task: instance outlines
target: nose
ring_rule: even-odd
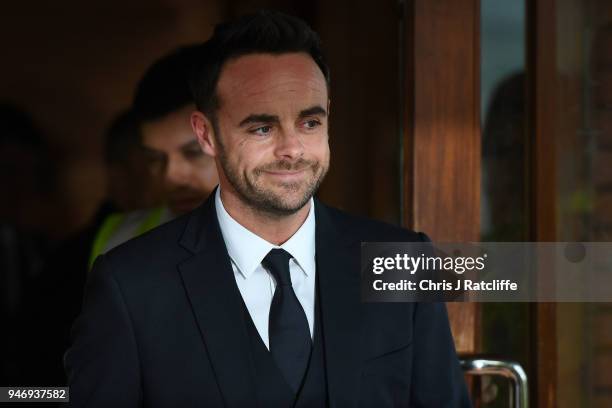
[[[298,159],[302,157],[304,153],[304,146],[300,135],[296,131],[290,130],[286,130],[279,133],[276,143],[275,153],[278,157],[286,159],[293,160]]]
[[[171,156],[168,161],[166,171],[165,177],[166,183],[172,186],[186,185],[190,183],[189,182],[191,175],[191,167],[188,161],[183,158],[179,156]]]

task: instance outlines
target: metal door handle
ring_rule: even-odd
[[[528,408],[529,404],[528,397],[528,380],[525,372],[521,365],[514,361],[503,359],[493,359],[475,356],[464,355],[460,357],[460,364],[463,370],[466,374],[482,376],[483,375],[501,376],[509,379],[512,384],[512,394],[514,408]]]

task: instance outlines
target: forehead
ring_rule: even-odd
[[[250,54],[228,61],[223,67],[218,83],[217,92],[222,108],[238,109],[251,107],[259,105],[289,104],[309,104],[316,103],[325,104],[327,100],[327,85],[323,74],[312,58],[307,53],[289,53],[280,55],[266,54]]]

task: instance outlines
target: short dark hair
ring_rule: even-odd
[[[138,84],[135,93],[132,108],[135,115],[142,121],[152,121],[163,117],[194,102],[189,83],[189,78],[195,63],[200,56],[202,44],[181,47],[155,61],[148,69]]]
[[[253,14],[246,15],[232,22],[216,25],[213,36],[202,46],[200,57],[191,77],[191,86],[197,108],[202,112],[211,116],[214,122],[214,113],[219,104],[216,89],[223,65],[228,61],[244,55],[259,53],[280,54],[298,52],[303,52],[309,54],[322,72],[329,87],[330,76],[329,69],[321,49],[319,36],[302,19],[279,12],[262,10]]]

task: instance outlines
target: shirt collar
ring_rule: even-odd
[[[215,206],[221,232],[230,257],[244,278],[248,279],[256,269],[271,249],[276,248],[281,248],[289,252],[303,272],[308,276],[315,273],[315,223],[314,200],[310,198],[310,207],[308,215],[304,222],[291,238],[279,247],[258,236],[233,219],[223,206],[220,195],[220,187],[218,187],[215,196]]]

